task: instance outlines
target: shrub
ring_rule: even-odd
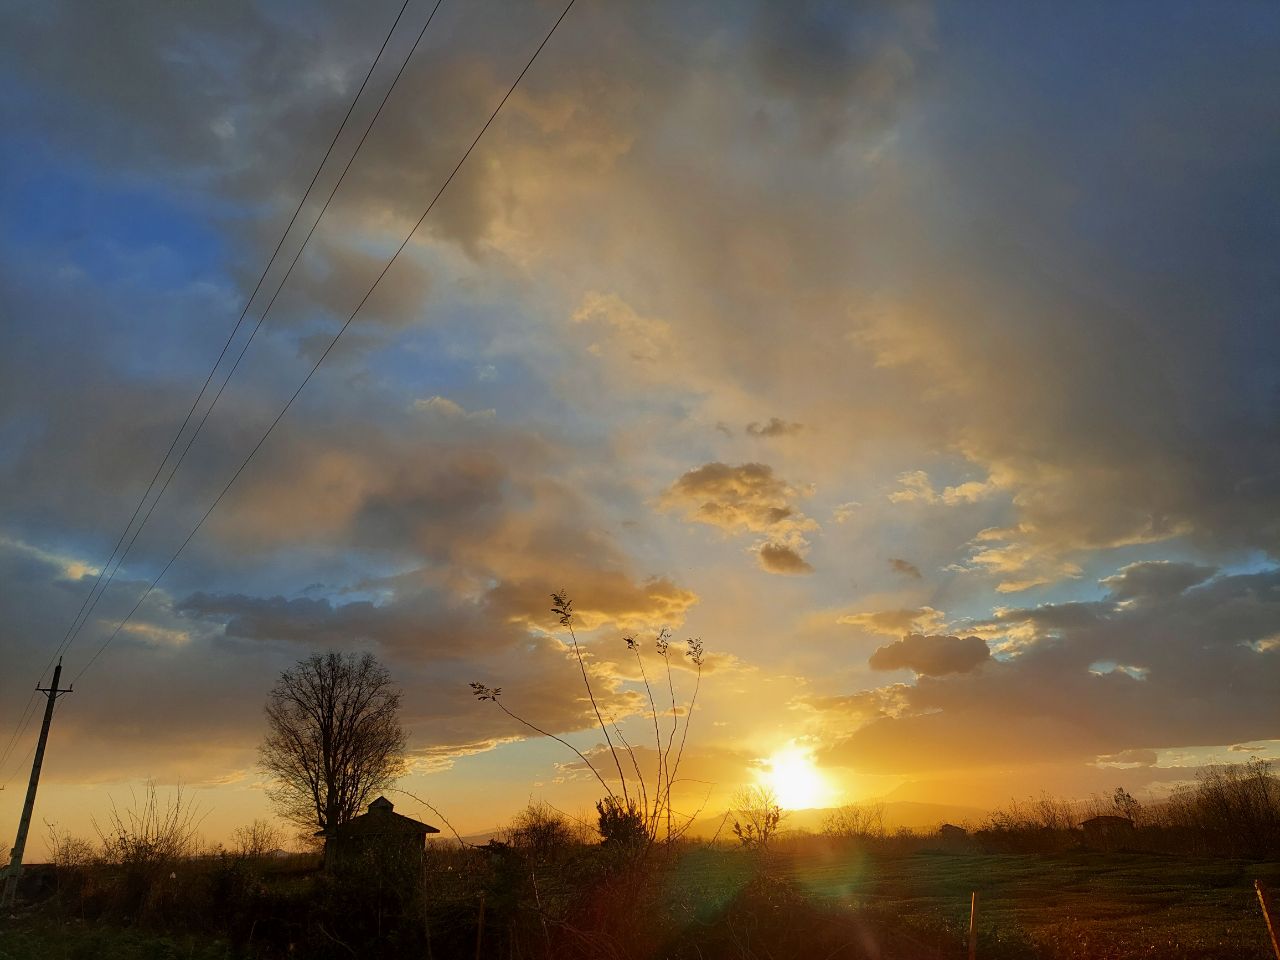
[[[197,829],[202,816],[185,796],[180,784],[166,801],[161,801],[154,782],[149,782],[140,800],[135,794],[131,808],[122,810],[112,801],[105,828],[93,821],[101,842],[103,862],[119,868],[123,886],[119,890],[118,908],[129,915],[160,913],[175,898],[180,883],[179,870],[185,875],[190,861],[197,849]]]
[[[644,814],[635,802],[626,803],[613,796],[596,802],[596,808],[598,815],[598,829],[604,845],[611,848],[629,852],[641,849],[645,846],[649,838]]]
[[[505,841],[514,849],[540,860],[556,859],[573,847],[595,839],[584,824],[576,824],[568,817],[545,802],[530,802],[514,819],[512,823],[504,832]]]

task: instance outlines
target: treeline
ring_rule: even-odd
[[[1211,766],[1198,771],[1194,784],[1177,787],[1167,798],[1142,802],[1121,788],[1109,796],[1096,796],[1085,802],[1071,802],[1047,797],[1010,805],[991,814],[974,833],[974,841],[990,851],[1023,850],[1034,852],[1083,846],[1216,857],[1264,858],[1280,856],[1280,779],[1274,775],[1269,762],[1255,757],[1247,763]],[[1097,817],[1129,822],[1129,827],[1110,822],[1090,824]]]
[[[991,853],[1052,853],[1084,848],[1172,853],[1205,857],[1280,858],[1280,782],[1269,761],[1255,757],[1247,763],[1209,766],[1198,771],[1193,783],[1178,786],[1164,799],[1141,801],[1122,788],[1078,802],[1045,795],[1023,801],[1013,801],[978,821],[932,831],[887,830],[882,804],[848,805],[829,814],[816,834],[799,831],[780,831],[773,845],[800,846],[815,841],[856,844],[891,856],[938,848]]]

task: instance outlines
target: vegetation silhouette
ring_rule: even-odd
[[[961,839],[945,842],[937,832],[890,831],[876,803],[831,810],[818,834],[779,828],[770,832],[766,857],[735,842],[711,843],[686,836],[663,847],[668,857],[621,856],[586,818],[574,818],[543,803],[530,804],[493,843],[478,847],[443,841],[429,845],[419,858],[353,863],[345,879],[320,868],[316,854],[281,856],[269,846],[270,824],[246,824],[229,849],[193,847],[191,804],[184,793],[165,798],[153,790],[109,818],[96,844],[56,832],[55,863],[23,878],[24,917],[5,928],[5,956],[292,958],[474,958],[670,960],[795,960],[815,956],[869,960],[950,960],[964,956],[969,891],[981,888],[986,911],[978,927],[978,955],[985,960],[1089,960],[1139,956],[1197,957],[1201,960],[1263,960],[1270,949],[1252,888],[1253,878],[1280,886],[1280,786],[1266,760],[1200,770],[1194,783],[1162,800],[1112,792],[1079,803],[1043,796],[995,810]],[[1127,813],[1136,823],[1126,849],[1091,849],[1079,824],[1090,816]]]
[[[370,654],[329,652],[311,656],[282,673],[269,695],[265,709],[268,729],[259,751],[259,764],[275,783],[268,792],[283,817],[309,834],[343,824],[361,812],[371,799],[403,774],[406,740],[398,718],[401,694],[393,685],[389,672]]]
[[[632,635],[622,638],[626,648],[634,656],[647,697],[647,718],[652,721],[655,762],[647,775],[636,750],[627,740],[614,716],[606,723],[574,625],[573,602],[564,590],[551,594],[552,611],[569,636],[569,647],[581,672],[582,682],[619,784],[616,791],[598,765],[575,745],[509,709],[501,699],[503,688],[476,682],[469,684],[476,699],[493,703],[506,715],[523,726],[568,748],[597,780],[607,795],[596,803],[598,829],[605,842],[614,848],[641,854],[659,840],[670,844],[684,834],[699,814],[680,814],[672,807],[672,788],[680,782],[679,773],[700,688],[706,653],[701,638],[689,638],[684,655],[695,673],[694,687],[683,707],[678,702],[671,658],[671,632],[664,626],[656,636],[651,648],[661,662],[671,707],[659,707],[645,662],[643,644]],[[670,717],[669,725],[661,721],[663,713]]]

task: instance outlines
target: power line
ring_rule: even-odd
[[[111,552],[81,604],[69,628],[40,673],[41,678],[74,640],[119,570],[125,557],[168,485],[167,480],[110,575],[104,577],[151,494],[167,462],[172,455],[246,318],[250,309],[347,125],[411,0],[404,1],[381,44],[345,114],[269,258],[210,371]],[[33,691],[0,757],[0,771],[34,714],[35,695]],[[192,441],[203,424],[204,419],[192,435]]]
[[[156,497],[148,508],[126,547],[116,568],[117,572],[187,456],[265,321],[296,266],[378,119],[443,0],[437,0],[431,12],[401,64],[377,109],[366,126],[361,138],[330,191],[325,201],[264,309],[212,399],[169,472]],[[87,621],[87,616],[67,642],[65,650],[70,647]]]
[[[194,527],[129,612],[76,675],[74,679],[78,681],[100,656],[130,620],[194,537],[261,448],[346,331],[418,230],[526,74],[572,8],[576,0],[570,0],[444,181],[423,212],[314,365]]]

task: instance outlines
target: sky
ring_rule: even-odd
[[[549,593],[565,589],[602,710],[637,744],[652,735],[637,662],[622,638],[639,638],[648,671],[662,670],[652,638],[669,627],[675,698],[685,704],[696,683],[685,642],[706,645],[677,809],[717,811],[743,783],[803,777],[813,807],[880,799],[990,806],[1043,791],[1074,798],[1120,786],[1156,797],[1206,763],[1280,756],[1280,11],[1269,3],[652,2],[578,0],[432,210],[278,426],[137,612],[104,647],[357,306],[562,10],[543,0],[444,0],[207,422],[63,661],[76,691],[59,701],[35,818],[82,835],[149,780],[196,798],[210,841],[271,810],[257,758],[266,696],[280,672],[316,651],[372,651],[401,686],[411,769],[400,787],[428,800],[462,832],[488,830],[534,799],[587,811],[600,787],[573,754],[472,697],[469,682],[502,687],[502,704],[602,762],[602,739]],[[0,747],[7,741],[215,361],[401,5],[397,2],[19,3],[0,10]],[[213,383],[221,384],[431,10],[412,0]],[[2,830],[16,825],[36,724],[28,725],[0,768]],[[419,803],[397,793],[397,809],[433,821]]]

